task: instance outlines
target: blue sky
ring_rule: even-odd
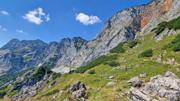
[[[68,37],[73,38],[71,37],[79,36],[85,39],[90,40],[95,37],[98,32],[100,32],[105,22],[110,17],[117,12],[123,9],[133,6],[137,5],[144,4],[151,0],[1,0],[0,3],[0,47],[6,43],[13,38],[17,38],[21,40],[27,40],[40,39],[46,42],[55,41],[59,41],[63,38]]]

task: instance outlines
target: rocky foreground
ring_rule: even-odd
[[[132,101],[180,101],[180,80],[176,75],[171,72],[166,72],[166,73],[163,77],[162,75],[158,75],[154,77],[151,78],[150,82],[146,83],[143,84],[141,80],[137,78],[132,80],[135,80],[132,82],[131,83],[133,87],[130,90],[128,96],[129,94],[129,100]]]

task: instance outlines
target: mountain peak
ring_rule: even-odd
[[[41,40],[37,39],[38,40],[24,40],[20,41],[19,39],[13,39],[11,40],[0,49],[5,49],[14,50],[18,48],[23,48],[23,47],[28,45],[31,46],[43,46],[48,45],[46,43]]]

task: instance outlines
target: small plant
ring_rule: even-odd
[[[128,44],[129,48],[134,48],[137,44],[138,42],[135,40],[132,40],[128,41]]]
[[[58,93],[59,91],[60,90],[57,89],[53,90],[43,95],[44,96],[48,96]]]
[[[155,31],[156,35],[156,36],[163,32],[167,27],[170,31],[172,29],[176,30],[180,29],[180,17],[177,18],[168,22],[163,22],[158,25],[159,26],[154,29],[151,31]]]
[[[110,49],[110,53],[124,53],[125,51],[125,49],[123,47],[124,43],[121,43],[119,44],[114,48],[111,50]]]
[[[2,98],[6,95],[6,91],[0,91],[0,98]]]
[[[103,64],[108,61],[116,60],[118,56],[117,54],[114,54],[112,55],[100,56],[100,57],[88,63],[87,65],[83,66],[80,67],[75,70],[76,73],[83,73],[92,68],[101,64]]]
[[[166,48],[170,48],[175,52],[180,51],[180,34],[179,34],[174,38],[176,39],[172,40],[173,41],[166,46],[164,47]]]
[[[55,80],[57,78],[61,77],[61,74],[59,73],[53,73],[52,75],[52,79]]]
[[[88,73],[89,74],[95,74],[96,73],[94,69],[93,70],[89,70]]]
[[[116,67],[120,65],[117,61],[108,61],[103,64],[106,64],[112,67]]]
[[[153,50],[151,49],[147,49],[149,50],[146,50],[140,54],[139,55],[138,57],[152,57],[153,55]]]

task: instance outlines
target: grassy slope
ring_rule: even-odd
[[[88,71],[82,74],[77,73],[64,75],[60,77],[55,80],[57,82],[56,85],[50,88],[48,87],[53,81],[49,82],[45,88],[39,92],[37,96],[33,98],[33,101],[52,101],[53,100],[53,96],[56,96],[56,100],[58,101],[62,101],[66,98],[70,96],[66,91],[69,86],[76,81],[79,80],[83,82],[87,85],[88,89],[88,97],[89,95],[88,101],[127,101],[126,96],[127,95],[122,95],[128,91],[129,87],[127,83],[127,80],[142,73],[147,73],[147,78],[143,78],[148,82],[149,78],[155,75],[162,74],[167,71],[172,71],[178,75],[180,76],[180,72],[176,71],[176,68],[180,68],[180,67],[172,65],[168,65],[155,62],[156,57],[160,54],[165,54],[163,58],[165,61],[167,58],[171,58],[173,57],[178,62],[180,62],[180,52],[176,52],[176,53],[170,50],[163,50],[164,46],[171,42],[175,37],[175,35],[167,37],[165,37],[162,41],[158,42],[156,42],[153,38],[154,34],[150,34],[146,36],[145,37],[145,41],[138,43],[137,47],[132,49],[127,47],[126,43],[124,47],[126,49],[126,53],[117,53],[118,57],[117,61],[120,63],[120,67],[111,67],[108,65],[101,64],[91,69],[91,70],[95,70],[95,74],[88,74]],[[148,49],[153,49],[154,53],[153,57],[149,58],[138,58],[138,54]],[[111,87],[107,87],[106,84],[111,81],[116,82],[115,86]],[[111,80],[108,79],[109,76],[113,76],[116,77]],[[59,92],[54,92],[52,91],[56,91],[59,90]]]

